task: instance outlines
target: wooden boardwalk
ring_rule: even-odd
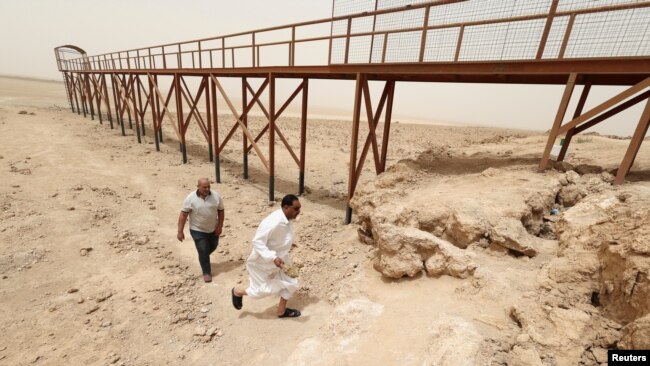
[[[366,158],[371,153],[377,175],[385,170],[395,87],[399,81],[528,84],[565,84],[565,90],[539,163],[540,171],[548,167],[552,147],[558,138],[565,137],[557,160],[563,160],[573,136],[638,103],[646,103],[634,134],[619,167],[615,183],[623,183],[647,132],[650,119],[650,1],[620,0],[599,1],[565,0],[497,1],[452,0],[430,1],[366,1],[334,0],[332,17],[323,19],[202,39],[89,56],[79,47],[68,45],[55,48],[57,65],[63,76],[71,111],[108,119],[112,129],[114,117],[124,135],[126,117],[140,143],[146,121],[151,124],[158,151],[164,125],[172,128],[180,146],[183,162],[187,162],[185,137],[190,122],[198,123],[208,146],[209,159],[215,163],[215,179],[220,182],[219,156],[235,132],[241,128],[244,178],[248,178],[248,156],[253,150],[269,175],[269,199],[274,200],[276,135],[288,150],[299,169],[299,194],[304,193],[304,180],[309,80],[314,79],[356,80],[351,128],[348,203],[354,194]],[[294,151],[276,122],[288,106],[299,100],[301,104],[300,146]],[[587,111],[583,110],[591,88],[602,85],[626,86],[625,90]],[[248,128],[248,114],[255,105],[259,106],[267,119],[267,125],[256,135]],[[276,100],[276,82],[282,79],[298,79],[301,83],[285,101]],[[221,82],[223,78],[241,78],[241,106],[235,105]],[[217,98],[219,94],[235,118],[230,127],[217,118]],[[584,85],[571,119],[564,118],[576,85]],[[368,81],[384,81],[383,91],[379,100],[372,101]],[[367,136],[359,136],[359,125],[364,118],[368,124]],[[261,151],[258,141],[268,135],[268,151]],[[383,130],[380,142],[376,130],[383,116]],[[186,80],[197,80],[198,87],[190,88]],[[251,79],[260,80],[260,87],[252,88]],[[348,204],[346,222],[350,222],[352,212]],[[205,118],[199,111],[199,106],[205,110]]]

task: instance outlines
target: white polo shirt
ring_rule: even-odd
[[[194,191],[189,194],[184,201],[182,206],[181,211],[189,213],[190,225],[190,229],[206,233],[210,233],[215,231],[217,225],[218,211],[224,210],[223,200],[219,193],[210,190],[210,194],[205,199],[201,198],[197,191]]]

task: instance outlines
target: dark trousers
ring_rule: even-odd
[[[199,261],[203,274],[211,274],[210,259],[210,254],[214,252],[217,248],[219,239],[214,232],[210,233],[206,233],[189,229],[190,233],[195,243],[198,254]]]

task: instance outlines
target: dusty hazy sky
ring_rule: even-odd
[[[220,35],[315,19],[331,17],[332,0],[242,0],[238,1],[194,0],[102,0],[0,0],[0,33],[2,37],[2,56],[0,60],[0,74],[34,77],[59,80],[60,76],[56,68],[53,48],[65,44],[73,44],[86,50],[89,55]],[[410,83],[397,83],[393,120],[407,121],[411,119],[467,123],[481,125],[545,130],[550,128],[562,93],[561,86],[536,86],[472,84]],[[354,83],[349,81],[315,81],[310,84],[310,109],[319,113],[328,109],[339,115],[351,115]],[[633,132],[641,113],[641,107],[637,105],[593,130],[600,132],[629,135]],[[614,87],[593,87],[586,108],[589,108],[622,90]],[[579,88],[574,94],[573,103],[578,99]]]

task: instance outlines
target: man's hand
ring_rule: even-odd
[[[280,257],[276,257],[273,262],[277,267],[282,268],[283,264],[284,266],[284,262]]]
[[[177,239],[181,242],[183,241],[185,237],[183,232],[181,231],[182,232],[178,232],[177,237]]]
[[[217,226],[214,232],[214,233],[217,237],[221,236],[223,229],[222,227],[218,226]]]

